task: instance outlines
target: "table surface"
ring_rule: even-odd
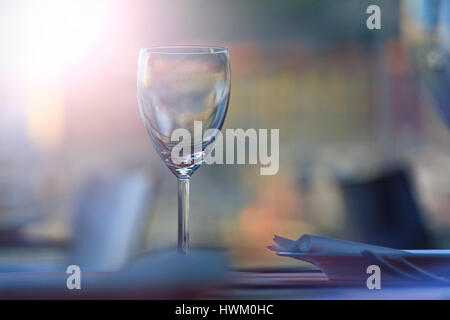
[[[399,285],[390,283],[386,284],[382,282],[381,290],[369,290],[364,282],[336,281],[331,281],[322,273],[318,270],[313,268],[282,268],[280,269],[256,269],[231,271],[226,283],[215,284],[211,287],[207,285],[180,288],[175,286],[169,288],[149,286],[148,283],[138,288],[126,285],[126,281],[119,284],[114,284],[115,278],[108,278],[114,273],[88,273],[85,279],[86,286],[82,292],[70,292],[65,286],[67,274],[63,272],[38,272],[0,273],[0,298],[80,298],[157,299],[165,298],[174,299],[206,298],[211,299],[450,299],[450,286]],[[44,256],[48,258],[48,263],[58,263],[58,254],[52,254],[52,250],[42,250],[30,249],[33,255],[25,255],[20,249],[1,249],[0,263],[8,261],[20,261],[17,256],[28,256],[28,261],[35,261]],[[109,279],[113,279],[112,283],[108,283]]]
[[[141,286],[128,287],[109,283],[110,273],[93,273],[86,275],[83,283],[87,283],[81,291],[69,290],[64,286],[67,275],[61,272],[37,273],[20,273],[0,274],[0,299],[121,299],[252,299],[285,299],[289,300],[344,299],[389,299],[450,299],[450,286],[387,285],[382,285],[381,290],[369,290],[364,283],[329,281],[324,274],[319,271],[277,272],[241,272],[233,271],[227,283],[211,286],[173,287],[167,291],[164,287]]]
[[[387,299],[391,300],[404,299],[450,299],[450,286],[437,286],[410,284],[387,283],[382,285],[380,290],[369,290],[364,282],[340,281],[330,281],[322,272],[309,270],[299,271],[291,271],[285,272],[280,271],[274,272],[267,271],[251,272],[240,272],[235,275],[234,279],[235,283],[230,289],[219,292],[217,298],[232,299],[345,299],[370,300]]]

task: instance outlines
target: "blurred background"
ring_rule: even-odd
[[[244,1],[194,0],[188,1],[54,0],[1,0],[0,10],[0,260],[61,261],[62,253],[69,252],[97,266],[114,267],[131,254],[175,246],[177,233],[176,180],[156,154],[139,116],[136,98],[136,73],[139,48],[157,45],[218,45],[229,47],[232,67],[232,89],[230,105],[224,128],[280,128],[280,170],[276,176],[260,176],[259,165],[204,165],[191,179],[191,242],[194,247],[226,248],[235,266],[248,268],[298,265],[298,261],[278,257],[266,249],[275,233],[292,239],[310,233],[400,248],[450,248],[450,139],[446,127],[449,85],[448,67],[449,21],[450,8],[447,0],[409,1],[322,0],[284,1],[252,0]],[[366,9],[372,3],[381,7],[381,30],[368,30]],[[113,257],[103,257],[98,253],[110,246]]]

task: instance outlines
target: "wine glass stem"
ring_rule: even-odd
[[[178,179],[178,251],[186,255],[188,254],[189,244],[189,227],[188,223],[189,215],[189,179]]]

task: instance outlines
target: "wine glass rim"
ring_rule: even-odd
[[[144,51],[152,53],[163,54],[216,54],[227,53],[228,51],[227,47],[215,46],[183,46],[154,46],[146,48],[142,48],[141,51]]]

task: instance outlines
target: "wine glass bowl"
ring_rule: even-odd
[[[221,129],[227,111],[230,87],[230,71],[228,53],[227,49],[219,47],[155,47],[141,50],[139,59],[138,78],[138,99],[142,118],[149,134],[158,153],[169,168],[178,176],[189,176],[196,170],[203,160],[203,153],[208,144],[212,141],[214,137],[209,137],[209,141],[194,141],[194,121],[202,121],[203,130],[212,129]],[[189,157],[180,163],[175,163],[171,156],[171,151],[178,141],[171,141],[171,134],[175,130],[180,128],[188,130],[192,138],[192,149],[197,145],[201,145],[200,154],[183,155]]]
[[[222,126],[226,115],[229,101],[231,81],[230,67],[228,49],[221,47],[178,46],[174,47],[156,47],[141,49],[139,56],[137,82],[137,96],[141,117],[157,152],[164,162],[177,177],[179,188],[179,250],[187,253],[187,227],[189,179],[193,173],[204,161],[206,148],[214,142],[215,136]],[[190,134],[191,139],[187,142],[173,141],[172,135],[176,129],[183,129]],[[180,160],[173,159],[172,150],[181,143],[186,147],[182,150],[190,150],[187,155],[183,153]],[[201,121],[203,133],[199,136],[194,134],[194,125],[196,121]],[[207,129],[209,134],[203,134]]]

